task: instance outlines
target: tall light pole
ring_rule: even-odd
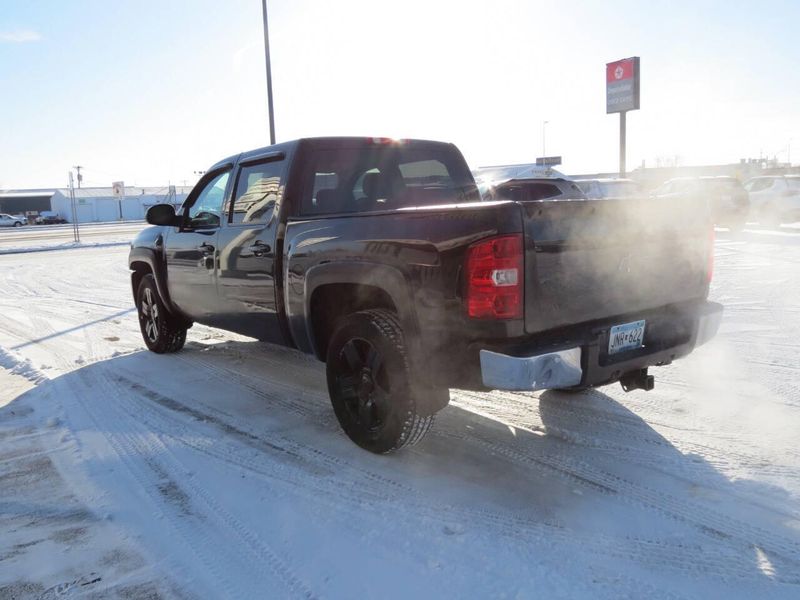
[[[542,157],[546,157],[546,145],[545,140],[546,142],[545,131],[545,126],[550,122],[546,120],[542,122]]]
[[[271,66],[269,44],[267,7],[266,0],[262,0],[263,24],[264,39],[266,66],[267,92],[268,102],[270,145],[275,144],[275,129],[274,124],[273,101],[271,73]]]

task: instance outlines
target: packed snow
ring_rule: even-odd
[[[455,391],[428,438],[412,449],[389,456],[374,456],[353,445],[340,430],[327,399],[323,365],[307,356],[202,326],[192,327],[184,352],[158,356],[144,350],[132,301],[125,246],[0,255],[0,598],[408,598],[800,598],[800,301],[800,230],[785,227],[780,231],[718,232],[713,298],[726,306],[720,336],[688,358],[656,370],[656,390],[626,394],[616,385],[581,394]]]

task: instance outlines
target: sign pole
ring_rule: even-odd
[[[620,117],[620,134],[619,157],[619,166],[620,178],[626,178],[626,117],[627,111],[622,111],[619,113]]]
[[[619,113],[620,121],[619,156],[619,178],[626,178],[626,122],[627,112],[631,110],[638,110],[640,106],[640,57],[631,57],[606,64],[606,114]]]

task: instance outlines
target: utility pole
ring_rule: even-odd
[[[75,168],[77,172],[77,179],[78,189],[82,188],[81,187],[82,180],[82,176],[80,172],[83,167],[81,166],[76,166],[72,167]]]
[[[266,0],[262,0],[263,24],[264,43],[265,49],[266,68],[267,90],[270,141],[270,145],[276,144],[275,136],[275,132],[273,106],[273,100],[270,56],[269,43],[267,5]]]
[[[73,230],[74,242],[79,243],[80,241],[79,227],[76,204],[74,192],[74,183],[72,171],[70,169],[69,174],[69,185],[71,206]]]

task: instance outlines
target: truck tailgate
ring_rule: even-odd
[[[639,311],[706,296],[708,289],[709,252],[713,252],[711,245],[712,226],[707,207],[696,200],[621,199],[520,202],[525,230],[525,328],[528,333]]]

